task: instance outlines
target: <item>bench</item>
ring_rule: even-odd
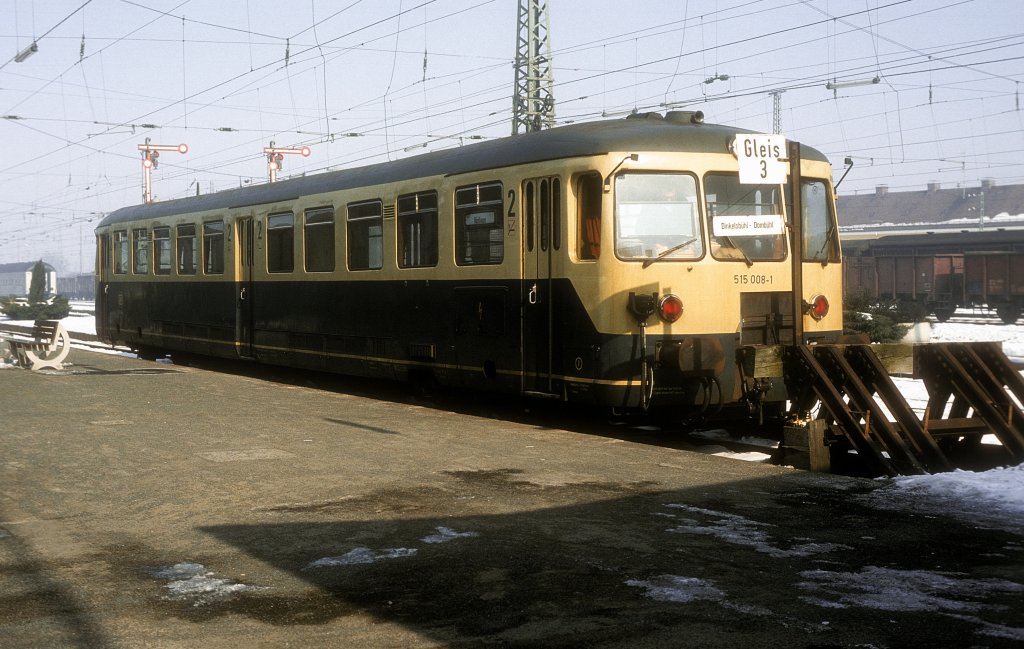
[[[30,338],[4,336],[13,357],[20,366],[36,370],[45,368],[62,369],[64,360],[70,351],[70,338],[59,320],[41,320],[35,321]]]

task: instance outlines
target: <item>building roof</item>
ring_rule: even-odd
[[[28,262],[17,262],[4,264],[0,264],[0,274],[5,273],[31,272],[38,260]],[[56,271],[54,267],[43,261],[44,268],[46,272],[51,272]]]
[[[1024,185],[997,186],[991,181],[983,181],[980,187],[942,189],[936,182],[923,191],[889,192],[886,186],[880,185],[873,194],[840,195],[836,201],[840,227],[876,224],[905,224],[938,223],[960,220],[965,224],[979,221],[979,215],[990,217],[998,215],[1024,215]]]

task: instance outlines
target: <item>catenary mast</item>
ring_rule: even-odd
[[[512,135],[553,127],[555,114],[549,16],[547,0],[519,0],[515,70],[515,86],[513,98],[513,112]]]

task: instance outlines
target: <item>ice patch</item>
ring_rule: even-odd
[[[843,608],[851,606],[887,611],[956,613],[976,613],[987,607],[981,600],[987,596],[1002,593],[1024,593],[1024,586],[1007,580],[997,579],[960,579],[958,573],[898,570],[869,566],[856,573],[813,570],[799,573],[807,581],[799,582],[798,587],[814,595],[800,598],[810,604],[832,608]]]
[[[182,562],[171,566],[149,570],[150,575],[157,578],[170,580],[165,586],[168,593],[163,599],[191,601],[197,607],[226,600],[239,593],[261,590],[264,588],[240,583],[227,579],[215,577],[215,573],[209,571],[200,563]]]
[[[793,545],[786,550],[770,543],[770,537],[765,529],[775,526],[754,521],[735,515],[682,504],[668,504],[667,507],[701,515],[710,521],[703,524],[693,519],[680,519],[681,524],[667,531],[674,533],[709,535],[729,543],[750,547],[756,551],[767,554],[774,558],[804,557],[832,552],[838,549],[850,549],[843,544],[806,542]]]
[[[182,562],[172,566],[149,570],[150,575],[157,578],[173,580],[182,579],[187,579],[205,573],[207,569],[202,564],[186,562]]]
[[[311,569],[337,566],[360,565],[371,564],[381,560],[386,560],[414,556],[418,550],[411,548],[388,548],[378,551],[365,547],[358,547],[340,556],[322,558],[309,563],[304,569]]]
[[[703,579],[666,574],[655,577],[649,580],[626,580],[626,585],[645,589],[645,597],[660,601],[686,603],[701,600],[718,601],[724,599],[724,593],[709,582]]]
[[[726,450],[722,451],[715,451],[712,455],[738,460],[756,463],[768,463],[771,459],[771,455],[764,453],[754,451],[740,452],[736,452]]]
[[[11,535],[8,531],[3,528],[0,528],[0,540],[5,539],[11,537]]]
[[[480,533],[471,531],[463,532],[459,532],[447,527],[439,526],[435,528],[436,533],[427,536],[420,539],[423,543],[434,544],[446,543],[458,538],[467,538],[478,537]]]
[[[737,441],[748,445],[774,449],[779,446],[779,442],[775,440],[753,436],[743,436],[736,440],[734,436],[724,429],[708,429],[690,432],[690,436],[711,440],[724,440]]]

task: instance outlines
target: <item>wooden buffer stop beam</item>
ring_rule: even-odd
[[[876,475],[922,474],[1024,461],[1024,380],[996,342],[916,344],[836,344],[747,346],[740,349],[739,360],[747,377],[784,379],[791,402],[782,451],[797,445],[811,458],[807,466],[813,470],[845,470],[852,460],[865,472]],[[913,409],[891,377],[896,373],[922,379],[928,393],[928,403],[921,417]],[[1002,446],[985,446],[986,456],[979,441],[986,434],[993,434]]]

